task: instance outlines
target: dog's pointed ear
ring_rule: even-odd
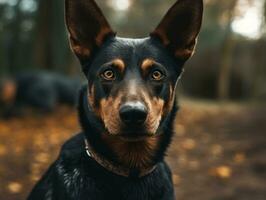
[[[109,24],[94,0],[65,0],[65,15],[67,28],[69,32],[70,36],[70,43],[72,48],[74,52],[80,60],[82,62],[87,60],[92,54],[95,50],[101,46],[106,37],[112,35],[114,36],[115,34],[112,30]]]
[[[166,47],[170,49],[174,54],[178,58],[185,60],[192,56],[196,43],[197,37],[201,28],[203,11],[203,0],[178,0],[173,6],[167,13],[161,22],[155,30],[151,34],[152,37],[158,37]]]

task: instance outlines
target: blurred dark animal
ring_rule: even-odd
[[[52,200],[66,199],[81,200],[104,200],[108,199],[123,200],[174,200],[174,192],[171,172],[164,159],[165,152],[171,141],[173,133],[173,123],[177,108],[175,94],[176,85],[182,73],[184,64],[193,54],[202,19],[203,5],[202,0],[180,0],[171,8],[157,28],[151,33],[150,37],[142,39],[128,39],[116,37],[102,13],[93,0],[66,0],[66,21],[70,36],[70,40],[73,50],[79,59],[88,80],[88,86],[81,91],[79,102],[79,113],[80,121],[83,131],[79,134],[64,144],[59,157],[39,182],[33,190],[28,199],[33,200],[47,199]]]
[[[33,109],[38,111],[38,113],[45,113],[49,112],[54,111],[59,104],[65,104],[70,106],[74,106],[77,102],[78,89],[81,87],[81,81],[77,78],[71,78],[61,75],[53,73],[43,72],[28,72],[26,73],[21,73],[11,78],[2,79],[0,82],[0,103],[1,105],[0,112],[2,116],[8,118],[8,117],[19,116],[24,115],[28,109]]]

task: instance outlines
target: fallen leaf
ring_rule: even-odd
[[[7,187],[9,188],[7,189],[11,192],[9,193],[15,193],[13,194],[18,193],[22,191],[22,185],[20,183],[16,182],[10,182]]]
[[[214,168],[210,170],[210,175],[223,179],[227,179],[231,177],[232,175],[232,169],[230,167],[226,166],[220,166],[215,168]]]

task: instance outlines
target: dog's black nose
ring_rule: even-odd
[[[119,112],[121,120],[126,124],[131,126],[143,124],[145,121],[147,117],[148,111],[147,113],[147,108],[142,103],[138,102],[131,102],[125,104],[120,107],[120,111]]]

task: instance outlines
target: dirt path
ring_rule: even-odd
[[[177,199],[186,200],[266,200],[266,108],[257,107],[249,108],[241,106],[229,105],[222,107],[211,105],[207,103],[201,104],[188,103],[181,109],[176,122],[176,136],[174,142],[170,151],[168,159],[173,169],[176,186]]]
[[[215,104],[187,102],[181,102],[182,108],[179,113],[176,122],[176,134],[167,158],[172,168],[176,191],[177,200],[266,200],[266,108],[229,105],[222,107],[214,105]],[[16,119],[8,121],[0,121],[0,199],[7,200],[20,200],[25,199],[30,190],[36,181],[47,167],[56,157],[62,143],[68,138],[79,130],[77,121],[75,111],[63,108],[58,112],[45,118],[39,117],[29,117],[21,120]]]

